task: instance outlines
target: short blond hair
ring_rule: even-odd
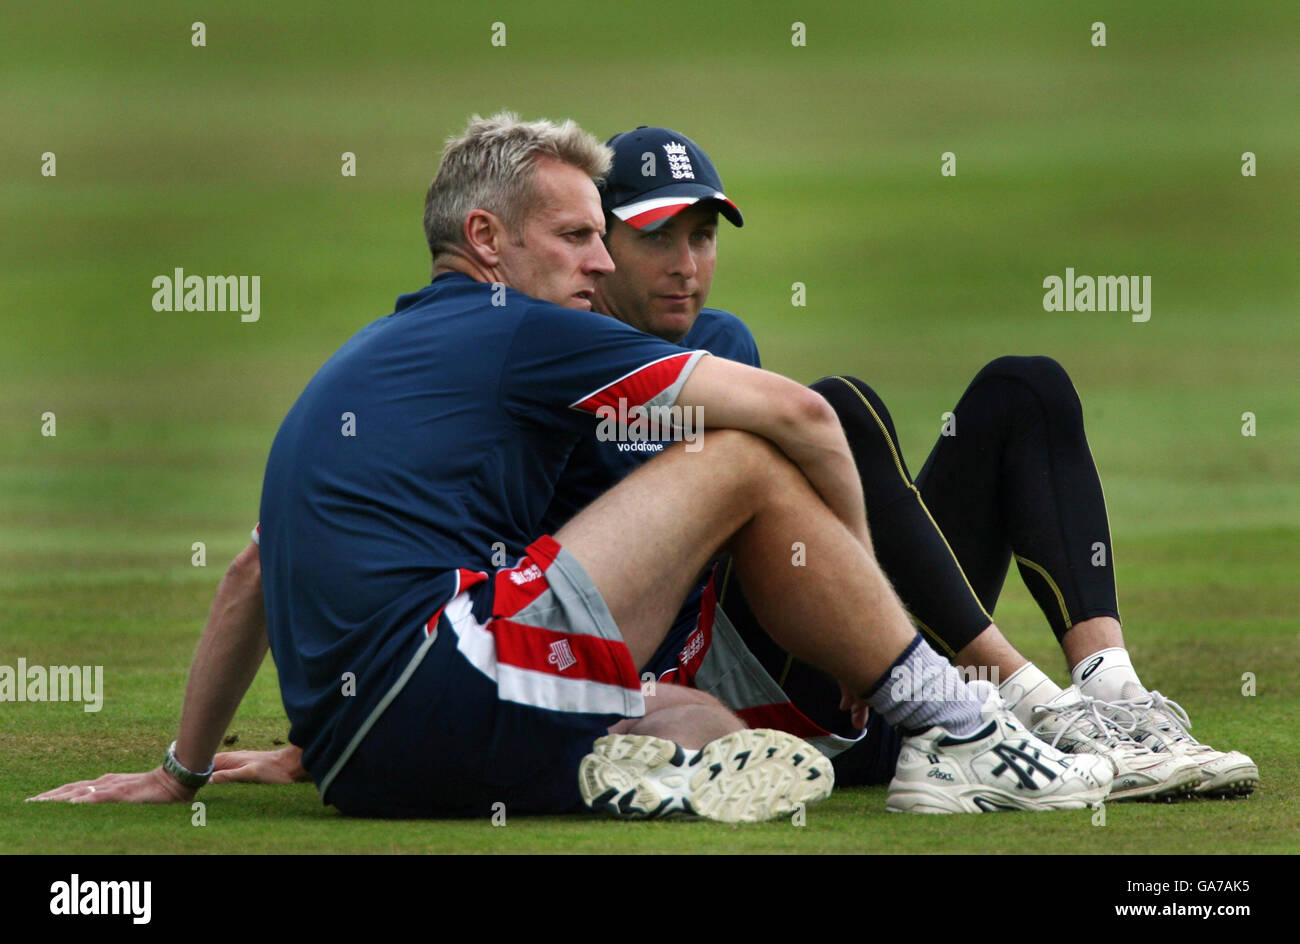
[[[463,244],[464,220],[473,209],[487,210],[502,219],[512,235],[522,238],[523,223],[535,204],[534,180],[536,163],[539,158],[551,158],[579,168],[598,183],[611,168],[613,152],[571,119],[559,124],[546,120],[523,122],[514,112],[504,111],[487,118],[473,114],[463,135],[448,138],[437,173],[427,192],[423,225],[432,256]]]

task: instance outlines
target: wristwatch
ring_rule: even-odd
[[[215,759],[210,765],[207,771],[203,773],[198,773],[191,771],[181,764],[175,754],[176,741],[173,741],[167,751],[163,763],[164,770],[172,776],[185,787],[196,790],[206,784],[213,774],[215,767]]]

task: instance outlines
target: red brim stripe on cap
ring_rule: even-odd
[[[640,229],[650,224],[674,215],[687,207],[691,206],[698,202],[698,198],[679,203],[671,204],[651,209],[627,218],[625,222],[634,227]]]

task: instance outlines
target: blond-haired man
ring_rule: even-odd
[[[525,123],[505,114],[479,120],[449,144],[424,213],[435,279],[347,342],[310,381],[279,429],[268,460],[258,533],[266,628],[301,761],[326,800],[348,813],[382,816],[482,814],[501,802],[514,812],[560,812],[585,804],[627,816],[693,812],[732,822],[770,818],[829,793],[832,769],[817,752],[787,733],[751,730],[708,695],[667,685],[644,697],[637,672],[660,645],[683,599],[719,548],[730,549],[765,627],[791,654],[832,674],[857,712],[876,709],[954,771],[943,785],[903,784],[897,809],[1079,808],[1104,798],[1113,774],[1105,760],[1067,757],[1031,737],[920,640],[871,553],[859,478],[837,417],[822,397],[788,378],[677,346],[589,311],[598,280],[614,268],[603,243],[604,217],[594,182],[608,169],[609,152],[573,124]],[[212,753],[262,655],[261,626],[250,581],[236,579],[228,601],[219,594],[191,678],[180,737],[159,771],[67,785],[42,798],[84,800],[187,800],[210,773]],[[573,446],[608,410],[688,412],[708,429],[702,450],[671,446],[548,536],[539,525]],[[947,677],[943,701],[899,700],[882,681],[896,668]],[[789,566],[795,540],[807,547],[805,566]]]

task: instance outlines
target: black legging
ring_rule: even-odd
[[[834,406],[844,427],[862,479],[871,534],[881,566],[926,634],[952,655],[988,626],[1014,555],[1022,577],[1059,639],[1076,622],[1099,616],[1118,617],[1108,521],[1101,484],[1084,431],[1081,404],[1068,374],[1049,357],[1002,357],[988,364],[976,375],[955,408],[949,436],[941,434],[912,488],[892,421],[880,397],[862,381],[845,377],[827,377],[811,385]]]
[[[910,613],[937,649],[953,656],[989,625],[1013,554],[1026,583],[1059,639],[1072,624],[1097,616],[1118,617],[1107,516],[1100,481],[1084,434],[1081,404],[1067,373],[1048,357],[1002,357],[988,364],[977,374],[956,406],[948,435],[941,435],[913,485],[889,414],[878,394],[854,377],[829,376],[811,385],[831,403],[841,420],[862,480],[869,526],[877,558]],[[750,647],[806,715],[829,730],[844,731],[846,716],[837,709],[838,689],[812,668],[793,661],[763,634],[743,598],[733,572],[721,584],[721,603]]]

